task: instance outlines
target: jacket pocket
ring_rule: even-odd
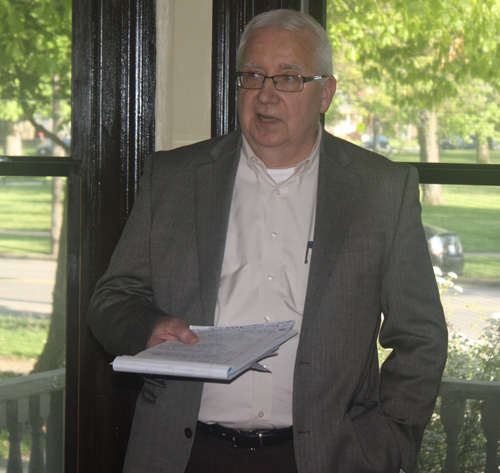
[[[401,457],[397,441],[386,417],[377,403],[370,403],[365,406],[359,405],[353,406],[345,416],[340,433],[339,460],[337,471],[345,473],[399,473]]]

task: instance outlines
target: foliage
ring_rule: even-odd
[[[470,75],[498,83],[497,73],[500,62],[500,50],[497,45],[500,29],[500,3],[496,0],[384,0],[376,3],[371,0],[329,0],[328,5],[328,16],[332,19],[329,34],[335,51],[345,48],[345,55],[353,61],[357,61],[363,66],[363,76],[369,81],[393,83],[394,100],[411,108],[422,109],[432,109],[445,98],[458,95],[460,85]],[[345,40],[349,47],[344,47]]]
[[[7,430],[0,430],[0,459],[8,458],[9,450],[9,434]],[[21,443],[21,454],[26,455],[30,453],[31,449],[31,435],[23,435]]]
[[[467,83],[462,86],[460,96],[452,101],[447,101],[439,115],[439,119],[442,136],[459,136],[466,137],[473,134],[498,140],[500,133],[494,126],[500,124],[500,93],[489,84],[479,79],[470,79]]]
[[[485,106],[474,106],[470,90],[480,93],[486,87],[492,91],[500,89],[500,77],[497,72],[500,64],[500,1],[492,0],[385,0],[374,2],[370,0],[328,0],[327,9],[329,22],[328,31],[332,43],[341,92],[340,102],[327,116],[327,123],[332,122],[341,109],[351,110],[368,118],[370,124],[377,118],[382,121],[383,133],[393,137],[403,124],[415,124],[418,130],[421,162],[439,162],[437,115],[444,103],[450,103],[457,98],[461,101],[454,109],[465,109],[462,115],[456,115],[457,120],[462,119],[464,136],[477,134],[477,162],[489,163],[487,140],[496,136],[492,131],[499,125],[499,108],[486,91],[483,97],[478,96],[476,102],[484,102]],[[436,205],[444,204],[439,187],[424,186],[425,201]],[[458,124],[447,121],[442,129],[458,129]],[[484,87],[477,87],[480,81]]]
[[[368,130],[364,122],[357,130],[358,136],[366,132],[372,132],[373,122],[375,116],[381,120],[383,134],[394,135],[398,122],[407,122],[407,114],[399,107],[395,106],[389,84],[385,82],[367,82],[363,76],[363,72],[361,64],[346,57],[346,44],[339,50],[334,52],[334,71],[338,84],[336,97],[325,116],[326,125],[332,125],[344,115],[353,114],[369,118]]]
[[[61,103],[61,117],[65,122],[69,122],[69,102],[71,91],[71,0],[0,0],[0,54],[2,65],[0,69],[0,119],[13,122],[23,119],[29,120],[35,125],[35,116],[52,116],[53,100],[67,100]],[[36,124],[41,131],[66,149],[67,145],[61,142],[58,137]]]
[[[468,340],[461,334],[451,331],[448,346],[448,358],[443,378],[466,379],[488,381],[500,381],[500,318],[491,318],[477,341]],[[486,453],[485,440],[481,426],[481,402],[477,400],[467,400],[465,408],[465,420],[458,440],[460,471],[469,472],[475,472],[484,471]],[[446,436],[439,418],[441,406],[439,398],[434,413],[426,429],[418,461],[418,466],[421,473],[439,472],[443,470],[446,453]],[[443,277],[438,275],[438,285],[442,294],[454,287],[451,276]]]

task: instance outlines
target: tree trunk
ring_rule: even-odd
[[[378,145],[378,137],[380,133],[380,121],[377,115],[375,115],[373,119],[373,151],[377,153],[379,152]]]
[[[54,288],[52,316],[46,343],[43,351],[33,369],[33,373],[56,369],[64,366],[66,349],[66,303],[67,275],[66,271],[67,263],[67,213],[63,200],[64,189],[62,177],[53,177],[52,196],[53,201],[52,212],[52,226],[51,230],[53,254],[57,254],[57,260],[56,279]],[[57,135],[60,122],[60,102],[57,98],[59,87],[58,77],[55,75],[53,84],[54,90],[53,113],[53,133]],[[54,152],[55,156],[64,156],[64,150],[59,146],[54,146]]]
[[[23,154],[21,135],[18,123],[6,122],[5,125],[6,130],[5,147],[5,156],[19,156]]]
[[[476,159],[478,164],[491,164],[490,155],[489,144],[487,139],[479,134],[476,134]]]
[[[59,252],[60,241],[63,217],[63,197],[64,191],[63,178],[54,176],[52,179],[52,211],[51,234],[51,251],[53,256],[58,256]]]
[[[408,124],[407,127],[407,135],[406,140],[408,145],[410,145],[412,140],[414,131],[413,130],[413,126],[412,124]]]
[[[46,343],[44,347],[43,351],[33,369],[32,373],[41,372],[60,368],[65,365],[66,342],[66,295],[67,281],[66,277],[67,255],[67,212],[63,212],[60,241],[58,255],[56,274],[56,278],[53,296],[53,306],[50,325]]]
[[[51,251],[54,256],[57,256],[59,252],[60,237],[63,217],[63,181],[61,177],[53,177],[52,186],[52,214],[51,237]],[[59,77],[56,75],[53,79],[53,91],[52,118],[53,127],[52,132],[56,135],[58,135],[61,119],[59,93],[60,93]],[[65,152],[63,148],[55,143],[53,151],[54,156],[65,156]]]
[[[420,147],[420,157],[422,162],[430,162],[439,163],[439,152],[437,132],[437,113],[433,110],[424,110],[419,113],[419,123],[417,127],[418,131],[418,140]],[[427,204],[436,205],[445,205],[446,203],[442,195],[442,188],[440,184],[422,184],[422,202]]]

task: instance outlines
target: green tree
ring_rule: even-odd
[[[440,111],[439,116],[440,129],[445,136],[465,136],[473,135],[476,143],[476,161],[480,164],[490,164],[489,140],[498,140],[500,136],[498,129],[500,122],[500,93],[490,84],[485,82],[481,79],[472,79],[461,86],[461,94],[455,99],[446,101]]]
[[[388,134],[393,134],[401,121],[405,121],[404,112],[393,103],[392,93],[388,88],[391,84],[368,82],[364,79],[362,69],[359,63],[350,59],[346,54],[348,46],[344,43],[341,49],[334,52],[334,65],[338,86],[336,97],[327,113],[325,118],[326,124],[331,126],[347,115],[364,117],[363,125],[358,128],[356,136],[366,132],[373,133],[374,121],[379,120],[381,133]]]
[[[63,125],[70,120],[71,74],[71,22],[72,0],[0,0],[0,119],[7,123],[11,131],[21,119],[31,122],[37,132],[41,132],[68,154],[70,146],[62,140],[58,133]],[[53,207],[52,230],[53,252],[58,258],[58,263],[51,321],[47,342],[34,370],[35,372],[58,368],[64,364],[65,344],[66,247],[65,231],[66,221],[60,218],[63,214],[63,187],[61,178],[53,177]],[[52,118],[52,129],[48,129],[41,124],[39,118]],[[63,237],[59,246],[61,232]]]
[[[422,161],[439,162],[437,109],[447,99],[459,95],[461,85],[470,77],[479,77],[497,86],[500,55],[499,41],[500,33],[500,5],[498,0],[390,0],[375,2],[368,0],[328,0],[328,15],[331,20],[329,31],[334,51],[345,48],[347,57],[360,64],[366,83],[387,84],[387,90],[391,91],[393,103],[418,117],[419,141]],[[432,203],[442,203],[440,189],[425,185],[423,200]]]
[[[0,120],[4,121],[6,136],[5,154],[22,154],[19,135],[17,140],[13,137],[18,131],[18,122],[25,119],[32,124],[37,132],[42,132],[45,137],[51,139],[57,146],[54,154],[58,155],[69,154],[70,148],[58,133],[63,125],[70,121],[71,69],[71,0],[0,0],[0,57],[2,66],[0,70]],[[62,202],[60,178],[54,178],[54,203],[52,238],[53,253],[57,255],[61,228]],[[39,118],[52,118],[52,129],[48,129],[40,123]],[[14,152],[9,143],[18,143]]]
[[[11,131],[19,120],[29,120],[38,132],[42,132],[67,152],[69,148],[57,134],[61,125],[69,121],[70,109],[69,101],[71,90],[71,0],[0,0],[0,61],[2,65],[0,69],[0,119],[5,121]],[[37,117],[53,117],[54,125],[53,130],[48,130],[37,121]]]

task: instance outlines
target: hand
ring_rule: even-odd
[[[165,341],[178,340],[188,344],[193,344],[198,341],[198,337],[192,332],[184,321],[177,317],[166,317],[157,323],[153,330],[147,343],[147,348],[150,348]]]

